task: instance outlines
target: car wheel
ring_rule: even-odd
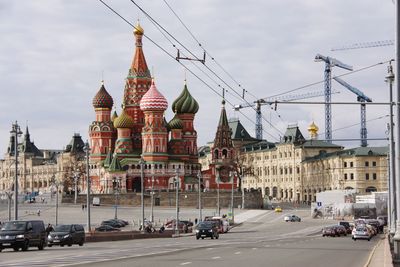
[[[204,237],[200,237],[203,239],[204,239]]]
[[[211,239],[214,239],[214,234],[212,234]]]
[[[368,238],[368,240],[369,242],[371,238]]]
[[[19,251],[19,247],[14,247],[13,250],[15,251]]]
[[[200,237],[198,236],[196,236],[197,241]]]
[[[78,244],[79,246],[83,246],[84,242],[84,240],[81,240]]]
[[[27,251],[29,247],[29,241],[27,240],[26,239],[22,247],[22,251]]]
[[[218,236],[217,234],[216,239],[219,239],[219,235]]]
[[[64,247],[64,244],[61,244],[60,247]]]
[[[48,244],[48,247],[52,247],[52,245],[50,244]]]
[[[299,219],[298,222],[301,222],[301,219]]]

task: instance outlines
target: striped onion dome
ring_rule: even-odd
[[[140,109],[144,111],[147,110],[166,110],[168,106],[168,103],[164,96],[158,91],[153,80],[151,86],[144,96],[142,98],[140,102]]]
[[[194,114],[198,112],[199,106],[196,100],[193,98],[188,90],[187,85],[185,80],[185,83],[183,91],[173,103],[172,106],[172,110],[175,112],[180,114],[185,113],[189,113]]]
[[[104,82],[103,81],[100,89],[97,93],[93,99],[92,103],[94,108],[107,108],[111,109],[113,105],[113,99],[107,91],[104,86]]]
[[[168,124],[168,127],[171,129],[183,129],[183,123],[181,119],[177,117],[176,113],[174,117]]]
[[[123,110],[122,113],[118,117],[114,119],[113,123],[115,128],[133,128],[134,124],[134,122],[132,118]]]

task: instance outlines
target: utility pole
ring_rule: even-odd
[[[176,177],[175,181],[176,185],[176,214],[175,231],[175,235],[178,236],[179,236],[179,189],[180,185],[179,176],[179,169],[176,169]]]
[[[74,203],[76,206],[77,202],[77,187],[78,177],[77,173],[74,173]]]
[[[389,166],[388,170],[389,174],[388,176],[389,182],[388,181],[389,189],[388,213],[389,229],[390,234],[392,238],[395,233],[395,229],[396,215],[395,213],[396,209],[396,204],[395,175],[395,150],[394,133],[393,110],[393,84],[395,77],[393,72],[393,68],[390,60],[388,68],[388,74],[385,80],[389,85],[390,108],[390,112],[389,114],[390,118],[389,133],[389,147],[388,166]]]
[[[12,129],[11,133],[14,134],[14,143],[15,163],[15,171],[14,190],[14,219],[17,220],[18,220],[18,173],[18,136],[22,134],[20,127],[16,121],[13,125],[12,123]]]
[[[55,224],[57,227],[58,223],[58,187],[59,185],[57,180],[56,182],[56,178],[54,174],[53,175],[51,179],[52,183],[52,184],[56,189],[56,195],[55,212]],[[52,195],[52,192],[51,193]]]
[[[118,198],[120,187],[121,178],[119,177],[114,177],[114,187],[115,203],[115,214],[114,219],[117,219],[118,217]]]
[[[230,175],[232,180],[231,197],[231,216],[232,220],[231,221],[233,225],[234,219],[234,176],[235,178],[234,172],[230,172]]]
[[[154,174],[151,179],[151,214],[150,218],[151,222],[154,222],[154,214],[153,210],[154,200]]]
[[[11,207],[12,203],[11,205],[13,193],[10,189],[10,192],[6,191],[5,194],[7,195],[8,203],[8,220],[10,221],[12,220],[11,215]]]
[[[219,175],[219,171],[218,169],[217,184],[217,215],[220,216],[220,194],[219,181],[220,177]]]
[[[201,174],[201,170],[199,170],[198,175],[198,202],[199,214],[199,218],[198,222],[201,222],[202,220],[202,209],[201,192],[201,178],[202,178]]]
[[[142,224],[140,230],[141,228],[142,233],[144,233],[144,213],[144,168],[145,160],[144,162],[143,158],[142,156],[139,162],[141,170],[141,212]]]
[[[90,188],[91,184],[90,182],[89,163],[89,155],[90,149],[88,141],[87,140],[85,145],[86,159],[86,178],[87,196],[87,208],[87,226],[89,234],[91,230],[90,205]]]

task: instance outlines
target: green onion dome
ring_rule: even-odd
[[[113,123],[115,128],[133,128],[134,124],[134,122],[132,118],[123,110],[122,113],[118,117],[114,119]]]
[[[198,112],[199,106],[197,102],[191,95],[188,90],[187,85],[185,80],[185,83],[183,91],[173,103],[172,106],[172,110],[180,114],[185,113],[190,113],[194,114]]]
[[[183,129],[183,123],[181,119],[177,117],[176,113],[174,117],[168,124],[168,127],[171,129]]]
[[[113,105],[113,99],[107,91],[104,86],[104,82],[103,81],[100,89],[97,93],[93,99],[92,103],[94,108],[106,108],[111,109]]]

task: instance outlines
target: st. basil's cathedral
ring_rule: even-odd
[[[135,27],[134,34],[136,41],[135,53],[126,80],[122,104],[122,110],[119,117],[115,110],[111,117],[114,101],[103,84],[93,99],[93,105],[96,114],[96,118],[89,127],[90,145],[90,174],[92,191],[96,193],[112,193],[116,182],[119,186],[122,193],[127,192],[139,192],[141,188],[141,157],[144,161],[144,188],[149,190],[152,186],[156,190],[175,189],[175,177],[179,176],[179,186],[181,190],[193,190],[198,187],[198,174],[201,168],[198,162],[197,139],[197,133],[193,124],[195,116],[199,109],[198,103],[191,95],[185,82],[182,92],[175,100],[172,105],[172,109],[175,115],[168,123],[164,115],[168,105],[167,100],[157,88],[148,68],[142,46],[143,29],[139,24]]]

